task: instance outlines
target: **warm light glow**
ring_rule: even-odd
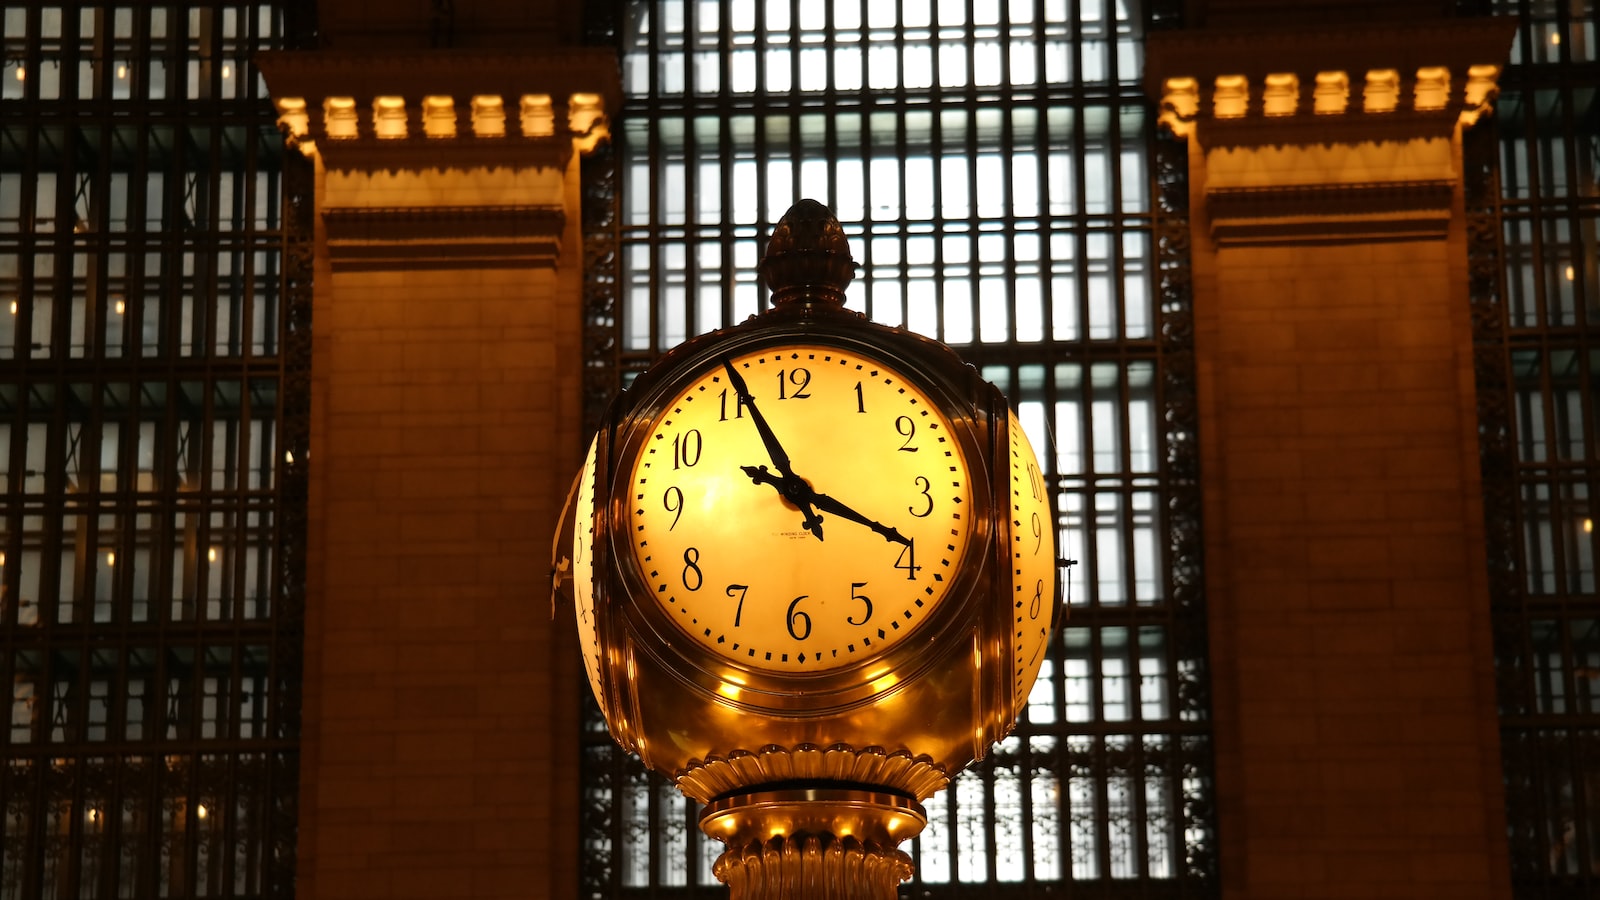
[[[125,79],[128,74],[128,70],[126,64],[118,64],[116,72],[116,77],[119,79]]]
[[[1247,78],[1241,75],[1218,76],[1215,80],[1215,91],[1213,97],[1213,113],[1216,118],[1232,118],[1243,117],[1247,112],[1249,86]]]
[[[1448,104],[1450,89],[1450,70],[1445,67],[1420,67],[1416,73],[1413,103],[1415,109],[1424,111],[1442,109]]]
[[[25,67],[19,65],[15,76],[17,81],[25,81],[26,77],[26,71]]]
[[[106,562],[108,566],[114,566],[116,559],[114,551],[108,551],[106,554]]]
[[[1363,98],[1364,110],[1369,113],[1393,112],[1398,106],[1399,94],[1399,75],[1395,69],[1383,69],[1367,71]]]
[[[114,310],[117,315],[121,315],[125,313],[125,302],[121,299],[117,299],[114,305]]]
[[[447,95],[429,95],[422,98],[423,126],[424,134],[431,138],[452,138],[456,136],[456,115],[453,98]]]
[[[379,96],[373,100],[374,126],[376,136],[381,139],[398,139],[407,137],[406,108],[404,98],[397,96]]]
[[[1555,47],[1561,43],[1560,34],[1557,32],[1552,32],[1550,39],[1550,44]]]
[[[1569,264],[1565,268],[1565,279],[1569,281],[1575,280],[1575,267]]]
[[[209,548],[207,557],[209,562],[216,562],[218,555],[217,549],[214,547]]]
[[[1323,71],[1317,73],[1313,99],[1313,114],[1323,115],[1342,114],[1347,110],[1349,91],[1349,77],[1344,71]]]
[[[497,95],[475,95],[471,101],[471,121],[474,134],[478,137],[502,137],[506,134],[503,98]]]
[[[231,65],[225,63],[222,68],[221,73],[221,77],[224,79],[229,79],[232,75]]]
[[[328,136],[335,139],[352,139],[358,137],[358,125],[354,98],[346,96],[342,97],[329,97],[324,100],[324,123]]]
[[[1593,521],[1589,518],[1585,518],[1582,523],[1582,530],[1586,533],[1592,533],[1593,529]]]
[[[1190,77],[1176,77],[1165,80],[1160,121],[1167,125],[1176,136],[1185,137],[1192,131],[1194,120],[1198,114],[1199,102],[1199,89],[1197,79]]]
[[[205,819],[208,815],[208,809],[202,804],[197,806],[196,812],[199,819]]]
[[[91,807],[87,812],[87,819],[92,823],[98,822],[100,814],[98,809]]]
[[[293,465],[295,461],[294,455],[292,450],[285,452],[285,460],[286,464]]]
[[[4,566],[6,562],[6,557],[4,552],[0,552],[0,566]]]
[[[1263,96],[1263,114],[1269,116],[1283,116],[1292,115],[1297,111],[1299,96],[1299,84],[1298,77],[1291,73],[1277,73],[1266,75]]]
[[[12,300],[10,304],[10,313],[13,315],[17,315],[19,308],[17,300]]]

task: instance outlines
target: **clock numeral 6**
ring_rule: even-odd
[[[789,635],[796,641],[804,641],[810,636],[812,629],[812,622],[810,616],[802,611],[798,611],[797,607],[803,599],[807,599],[808,595],[800,595],[794,599],[788,607],[787,616],[787,627]],[[803,633],[797,633],[796,625],[797,621],[803,623]]]
[[[703,446],[703,441],[701,433],[698,429],[691,429],[686,432],[675,436],[673,441],[674,469],[687,468],[692,468],[699,462]]]
[[[698,565],[700,554],[696,547],[690,546],[684,552],[683,557],[685,564],[681,576],[683,586],[690,591],[698,591],[703,583],[703,574]]]

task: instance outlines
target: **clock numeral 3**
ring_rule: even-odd
[[[690,546],[684,552],[683,557],[685,564],[680,578],[686,590],[693,591],[698,591],[703,583],[703,574],[698,565],[700,554],[696,547]]]
[[[701,433],[698,429],[692,429],[674,437],[673,445],[674,459],[674,469],[687,468],[692,468],[699,462],[703,446],[703,439]]]
[[[934,502],[930,492],[932,483],[925,476],[917,476],[915,482],[918,486],[918,491],[926,501],[926,509],[919,513],[912,507],[908,507],[908,512],[912,515],[918,517],[927,517],[933,510]]]

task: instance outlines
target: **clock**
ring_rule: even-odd
[[[635,444],[629,481],[626,539],[648,599],[688,640],[734,667],[793,675],[828,672],[866,663],[915,637],[945,601],[975,541],[972,461],[929,384],[867,349],[815,341],[791,342],[709,356],[671,392]]]
[[[603,714],[607,714],[604,691],[599,689],[600,681],[601,649],[595,605],[595,558],[596,468],[598,441],[598,436],[590,441],[584,464],[574,487],[570,544],[572,592],[576,613],[581,653],[590,684],[596,687],[595,696]]]
[[[1054,528],[1050,497],[1040,466],[1018,418],[1014,412],[1008,415],[1011,526],[1009,548],[1012,564],[1013,686],[1015,709],[1022,710],[1042,664],[1055,621],[1057,588],[1057,565]]]

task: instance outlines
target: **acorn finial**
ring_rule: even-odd
[[[853,279],[856,265],[851,255],[846,236],[837,218],[822,204],[810,199],[802,199],[791,206],[775,228],[758,271],[772,292],[773,304],[792,302],[843,305],[845,289]]]

